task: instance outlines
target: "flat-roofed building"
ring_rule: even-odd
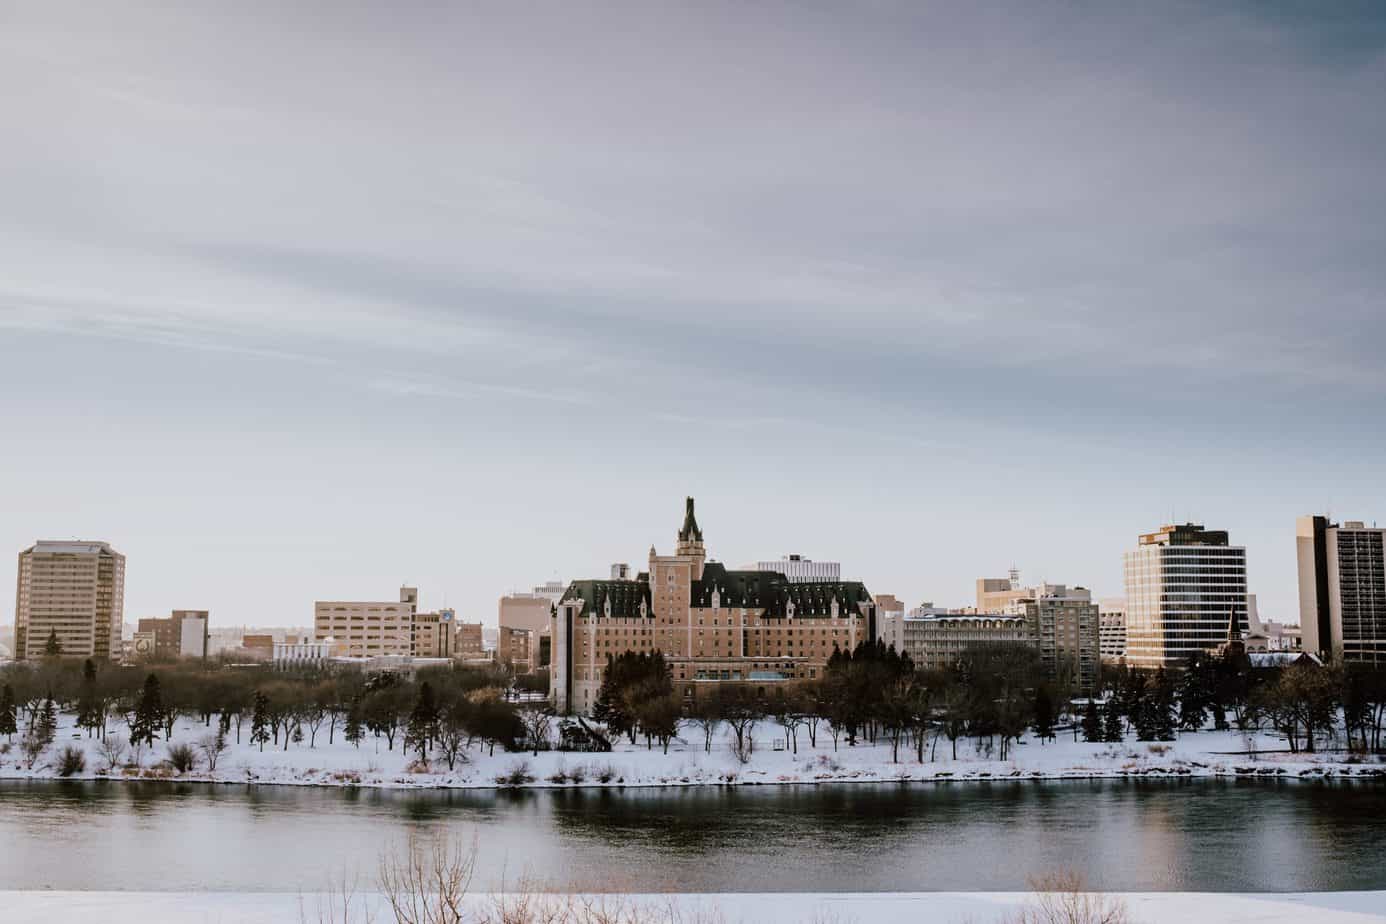
[[[1208,530],[1199,524],[1166,525],[1156,532],[1139,536],[1137,548],[1123,555],[1127,629],[1127,664],[1141,668],[1183,668],[1194,654],[1216,652],[1227,641],[1230,622],[1234,620],[1244,634],[1248,627],[1247,564],[1245,548],[1230,545],[1227,531]]]
[[[1102,661],[1114,664],[1124,660],[1127,642],[1125,597],[1110,597],[1099,600],[1099,650]]]
[[[346,657],[413,656],[413,620],[417,605],[417,587],[401,587],[399,601],[319,601],[315,603],[314,624],[314,640],[334,639]]]
[[[42,541],[19,553],[15,618],[15,659],[30,660],[44,657],[51,638],[55,641],[61,656],[113,660],[120,659],[126,558],[104,541]]]
[[[472,623],[458,622],[455,628],[455,637],[453,650],[455,658],[463,660],[478,660],[485,656],[483,624],[479,622]]]
[[[455,613],[452,609],[443,609],[433,613],[416,613],[413,618],[412,655],[417,658],[453,658],[454,625]]]
[[[758,560],[749,570],[782,574],[790,583],[813,582],[821,582],[836,583],[841,581],[841,563],[834,561],[816,561],[797,554],[789,554],[777,560]]]
[[[1085,588],[1046,583],[1034,588],[1029,588],[1026,595],[1014,600],[1006,609],[1007,613],[1023,616],[1037,647],[1041,669],[1047,678],[1057,684],[1059,691],[1087,695],[1097,688],[1100,663],[1099,608]]]
[[[936,670],[950,668],[966,650],[977,647],[1008,646],[1035,648],[1036,643],[1024,616],[1005,614],[934,614],[922,616],[907,616],[903,622],[904,649],[919,670]]]
[[[1300,630],[1304,651],[1342,663],[1386,664],[1386,529],[1366,526],[1362,521],[1348,521],[1339,526],[1323,516],[1300,517],[1296,523],[1300,610]]]
[[[153,638],[153,656],[158,658],[205,657],[208,651],[208,632],[209,612],[200,610],[173,610],[170,617],[160,618],[141,618],[137,624],[137,633],[150,633]]]

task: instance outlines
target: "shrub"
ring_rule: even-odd
[[[58,775],[62,777],[68,777],[85,772],[86,768],[86,760],[84,751],[80,748],[68,745],[59,752],[56,765]]]
[[[564,770],[560,768],[547,777],[548,782],[557,785],[567,784],[569,776]]]
[[[1171,746],[1164,744],[1153,744],[1148,745],[1148,750],[1151,754],[1158,755],[1163,755],[1167,753],[1171,750]]]
[[[584,782],[586,778],[586,770],[579,766],[571,770],[568,775],[571,782],[575,784],[580,784]]]
[[[597,769],[595,773],[596,779],[603,784],[609,783],[618,776],[614,766],[608,764]]]
[[[192,746],[185,743],[173,743],[168,746],[167,755],[167,763],[168,767],[180,774],[189,772],[197,768],[198,762],[198,757]]]
[[[406,767],[404,771],[410,774],[427,774],[431,772],[430,766],[427,760],[418,758],[414,758]]]
[[[499,775],[494,778],[496,783],[503,786],[518,786],[534,782],[536,778],[532,775],[529,761],[518,761],[504,774]]]

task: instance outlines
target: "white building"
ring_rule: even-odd
[[[1229,621],[1234,618],[1245,633],[1248,623],[1246,553],[1243,547],[1231,546],[1226,531],[1205,530],[1200,524],[1164,525],[1158,532],[1139,536],[1138,547],[1124,554],[1127,633],[1127,664],[1140,668],[1183,667],[1193,654],[1217,650],[1227,640]]]
[[[1099,600],[1099,643],[1101,660],[1110,663],[1118,663],[1125,657],[1127,646],[1126,602],[1124,597],[1108,597]]]
[[[1340,662],[1386,664],[1386,529],[1365,526],[1361,521],[1347,521],[1340,526],[1321,516],[1308,516],[1297,519],[1297,549],[1302,642],[1304,651]]]
[[[332,657],[335,642],[331,637],[317,641],[279,642],[274,643],[272,661],[275,667],[318,666],[326,665]]]
[[[839,562],[823,561],[814,561],[793,553],[775,561],[759,561],[744,569],[765,572],[777,572],[783,574],[792,582],[827,582],[836,583],[841,581],[841,566]]]

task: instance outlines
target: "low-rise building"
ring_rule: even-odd
[[[352,657],[413,656],[413,623],[417,605],[417,587],[401,587],[399,601],[319,601],[315,603],[314,622],[314,638],[319,641],[331,637],[343,646],[346,654]]]
[[[174,610],[168,618],[142,618],[138,620],[136,636],[147,634],[153,637],[152,651],[145,655],[137,639],[136,650],[141,655],[162,658],[173,658],[188,657],[205,658],[208,652],[209,622],[209,612],[201,610]]]
[[[1005,614],[934,614],[906,617],[903,622],[904,651],[909,654],[917,669],[934,670],[949,668],[967,649],[986,646],[1038,647],[1024,616]]]
[[[272,661],[275,666],[280,668],[318,666],[326,666],[334,656],[336,644],[332,638],[314,641],[278,642],[273,645]]]

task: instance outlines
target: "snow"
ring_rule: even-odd
[[[1010,920],[1029,897],[1023,893],[830,893],[822,894],[740,894],[604,896],[599,901],[657,909],[678,908],[682,913],[718,913],[727,923],[798,924],[815,920],[851,924],[917,924],[920,920],[980,924]],[[11,924],[38,924],[66,920],[98,920],[106,924],[230,924],[298,924],[302,920],[316,920],[321,896],[284,893],[146,892],[0,892],[3,919]],[[1386,920],[1386,892],[1273,893],[1169,893],[1120,893],[1133,921],[1145,924],[1198,921],[1202,924],[1231,924],[1244,921],[1331,924],[1362,924]],[[474,896],[475,902],[489,902],[487,896]]]
[[[938,741],[936,753],[919,764],[909,746],[901,745],[898,763],[892,761],[889,743],[834,746],[826,732],[819,732],[817,747],[809,747],[806,733],[800,729],[797,755],[791,748],[776,750],[784,732],[768,721],[755,729],[755,751],[746,765],[737,761],[726,730],[718,731],[711,753],[704,753],[701,730],[688,725],[667,753],[621,742],[611,753],[494,753],[475,743],[452,773],[436,756],[427,771],[410,768],[414,755],[403,755],[398,736],[392,751],[383,738],[366,737],[357,748],[344,740],[339,728],[331,745],[325,728],[311,748],[305,734],[303,744],[250,746],[247,722],[238,746],[232,736],[214,774],[200,768],[179,778],[217,782],[388,787],[494,787],[498,777],[526,764],[536,786],[794,784],[852,781],[961,781],[1008,778],[1089,778],[1139,775],[1201,777],[1248,775],[1349,778],[1386,776],[1386,762],[1347,763],[1342,753],[1289,754],[1282,739],[1268,732],[1205,731],[1181,734],[1177,741],[1165,743],[1088,744],[1067,736],[1042,744],[1030,735],[1005,762],[976,751],[972,739],[959,739],[957,761],[946,738]],[[68,743],[86,750],[87,771],[76,778],[102,778],[99,743],[75,727],[72,715],[60,717],[58,739],[32,771],[24,769],[18,739],[0,757],[0,778],[54,778],[57,751]],[[113,776],[168,777],[172,771],[155,766],[166,757],[166,742],[160,741],[144,756],[142,770],[117,770]],[[192,744],[213,730],[184,718],[176,726],[172,741]],[[549,781],[559,772],[581,772],[582,783]],[[111,728],[111,734],[126,734],[125,728]],[[597,777],[610,773],[604,785]]]

